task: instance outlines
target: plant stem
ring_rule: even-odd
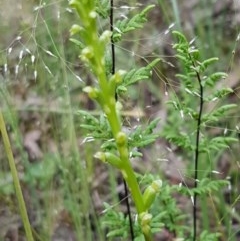
[[[199,154],[200,136],[200,130],[201,120],[203,109],[203,102],[204,104],[203,97],[203,87],[201,82],[201,78],[199,72],[196,71],[196,73],[199,85],[200,91],[200,100],[198,116],[197,123],[196,145],[195,152],[195,165],[194,182],[194,186],[195,190],[197,189],[198,185],[198,170]],[[197,236],[197,194],[195,191],[193,201],[193,241],[195,241]],[[193,66],[195,66],[194,62],[193,61]]]
[[[129,219],[129,226],[130,230],[131,238],[132,241],[134,240],[134,235],[133,222],[131,216],[131,209],[128,196],[129,195],[128,192],[127,184],[125,180],[123,178],[124,188],[125,192],[124,197],[126,204],[127,211]]]
[[[87,45],[82,51],[81,54],[82,59],[85,60],[88,65],[92,70],[98,81],[97,93],[93,93],[94,96],[105,114],[110,126],[113,137],[116,141],[117,149],[121,163],[121,167],[120,169],[131,193],[138,215],[146,211],[142,194],[139,186],[132,166],[129,158],[128,141],[127,134],[122,132],[122,124],[118,112],[116,103],[115,88],[117,83],[114,79],[110,80],[106,74],[106,66],[103,58],[107,42],[105,42],[99,38],[97,28],[96,12],[94,6],[96,1],[89,1],[71,0],[70,5],[76,9],[82,21],[81,25],[83,42]],[[115,74],[115,61],[113,39],[111,36],[112,57],[112,74]],[[151,241],[151,231],[149,230],[145,235],[147,241]],[[110,18],[111,31],[113,29],[113,14]],[[113,0],[111,0],[111,5],[113,4]],[[111,6],[111,15],[113,10]],[[89,89],[93,91],[93,88]]]
[[[129,196],[128,191],[127,183],[126,182],[124,178],[123,177],[124,190],[125,192],[124,197],[126,205],[128,217],[129,219],[129,227],[131,236],[131,240],[133,241],[134,239],[134,232],[132,220],[131,215],[131,209],[128,196]],[[111,35],[111,49],[112,67],[111,72],[113,76],[115,73],[115,46],[114,44],[113,35]],[[111,0],[110,5],[110,31],[113,32],[114,13],[113,9],[114,5],[114,0]],[[115,99],[117,102],[118,98],[117,92],[115,92],[115,93]]]
[[[0,112],[0,130],[2,134],[3,141],[9,164],[12,176],[18,202],[19,206],[19,209],[22,220],[26,234],[26,237],[28,241],[34,241],[31,229],[31,226],[29,221],[27,212],[20,184],[16,167],[11,147],[9,139],[6,128],[5,122],[1,110]]]

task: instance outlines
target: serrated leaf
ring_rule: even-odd
[[[229,181],[225,180],[211,180],[207,178],[205,178],[200,181],[197,188],[193,188],[192,190],[193,192],[201,195],[206,194],[208,194],[210,192],[217,191],[221,189],[225,186],[229,185]]]
[[[154,60],[146,66],[138,69],[133,69],[124,75],[122,84],[118,87],[117,88],[117,89],[120,88],[122,89],[139,81],[150,78],[151,77],[151,73],[152,69],[160,60],[161,59],[156,59]]]
[[[82,124],[79,126],[90,131],[92,131],[96,130],[96,127],[92,125]]]
[[[204,61],[200,63],[199,67],[200,67],[199,71],[202,72],[206,70],[209,66],[219,60],[217,57],[212,57],[214,58],[210,58],[206,60],[204,60]]]
[[[228,105],[224,105],[218,108],[212,112],[204,115],[202,118],[202,122],[211,121],[215,122],[219,120],[219,118],[224,116],[226,113],[227,112],[232,109],[237,107],[237,105],[235,104],[226,104]]]
[[[129,138],[129,146],[133,148],[136,147],[143,147],[148,145],[156,141],[156,140],[159,136],[159,134],[154,134],[153,131],[156,127],[159,121],[159,118],[156,119],[149,123],[149,125],[144,129],[140,126],[137,127],[134,131],[130,133]]]
[[[217,151],[222,150],[228,148],[230,144],[239,141],[236,138],[232,137],[221,136],[219,137],[215,137],[213,138],[209,141],[204,140],[206,141],[201,142],[200,147],[201,151],[208,152],[209,150],[213,150]]]
[[[213,101],[217,98],[218,99],[222,98],[227,95],[234,92],[233,91],[231,88],[223,88],[223,89],[215,91],[214,93],[206,98],[203,99],[206,101]]]
[[[213,87],[216,81],[218,81],[227,77],[228,75],[224,72],[217,72],[211,75],[204,81],[204,85],[207,85]]]
[[[125,234],[124,236],[125,230],[127,228],[123,227],[125,228],[120,228],[119,230],[119,228],[115,230],[113,230],[107,233],[107,236],[108,238],[113,237],[120,237],[118,236],[123,237],[125,236],[126,238]]]
[[[85,129],[88,131],[92,138],[97,139],[111,139],[112,137],[112,132],[111,132],[109,124],[104,115],[100,115],[98,120],[95,116],[94,116],[88,112],[84,111],[78,111],[77,114],[81,116],[83,119],[83,121],[84,123],[80,125],[80,127]]]
[[[186,37],[181,33],[177,31],[172,31],[172,34],[176,36],[178,40],[179,44],[178,45],[183,43],[188,45],[188,43]]]
[[[149,11],[156,6],[154,5],[150,5],[145,8],[139,13],[135,15],[130,19],[125,19],[117,21],[117,22],[115,25],[113,33],[113,40],[115,43],[121,40],[123,34],[130,31],[137,29],[142,28],[144,23],[147,22],[146,16]]]
[[[83,43],[80,41],[76,39],[72,38],[69,39],[69,40],[78,46],[80,49],[81,50],[85,47]]]
[[[77,110],[77,115],[79,115],[85,119],[89,121],[92,121],[97,124],[98,123],[98,119],[90,113],[86,111],[80,110],[78,112]]]
[[[184,80],[188,80],[189,78],[189,76],[182,74],[175,74],[176,77],[181,79]]]
[[[110,11],[110,1],[108,0],[99,0],[94,2],[96,2],[96,11],[101,17],[105,19],[109,17]]]

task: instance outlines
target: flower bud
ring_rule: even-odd
[[[114,81],[117,85],[118,84],[122,82],[122,78],[126,73],[127,72],[123,70],[119,70],[111,77],[110,81]]]
[[[70,35],[72,36],[78,33],[84,29],[80,26],[76,24],[75,24],[73,25],[72,26],[70,30]]]
[[[87,62],[91,59],[93,58],[94,54],[93,48],[90,46],[88,46],[84,48],[81,53],[81,56],[80,56],[83,61]]]
[[[95,19],[97,16],[97,12],[93,11],[92,10],[89,14],[89,17],[93,19]]]
[[[152,217],[152,215],[151,214],[147,212],[144,212],[140,214],[139,217],[141,226],[144,226],[150,224]]]
[[[110,42],[111,38],[112,32],[108,30],[106,30],[101,34],[100,39],[100,41],[106,43],[106,44]]]
[[[119,169],[122,169],[122,162],[120,158],[112,153],[108,152],[98,152],[93,156],[96,158],[104,162],[106,162],[110,164]]]
[[[122,146],[126,145],[127,141],[127,137],[125,133],[124,132],[120,132],[117,134],[116,141],[117,145]]]
[[[146,209],[149,209],[154,201],[157,194],[160,190],[160,189],[162,186],[162,181],[160,180],[156,180],[154,181],[153,181],[151,185],[147,187],[145,191],[144,190],[143,198],[144,204]]]
[[[108,152],[105,153],[106,159],[106,161],[112,165],[119,169],[122,169],[122,162],[120,158],[112,153]]]
[[[76,0],[71,0],[69,3],[70,6],[74,8],[79,7],[80,6],[80,2]]]
[[[96,99],[99,95],[99,90],[90,86],[85,86],[87,87],[83,88],[83,91],[88,94],[88,96],[92,99]]]
[[[151,214],[147,212],[144,212],[139,215],[140,225],[143,233],[145,234],[149,234],[149,233],[151,230],[150,224],[152,219],[152,215]]]
[[[95,158],[100,160],[104,162],[106,162],[106,156],[104,152],[97,152],[94,156]]]

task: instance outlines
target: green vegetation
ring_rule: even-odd
[[[203,0],[195,7],[196,19],[203,20],[201,24],[195,22],[190,30],[185,26],[183,10],[185,5],[173,0],[169,5],[167,1],[157,1],[153,4],[147,1],[143,4],[133,1],[124,6],[120,1],[98,0],[72,0],[68,3],[64,2],[41,1],[33,10],[32,21],[23,21],[19,27],[20,31],[13,41],[2,47],[1,58],[2,73],[0,86],[1,108],[0,127],[4,149],[1,145],[0,168],[0,210],[4,211],[0,221],[0,239],[11,239],[25,236],[27,240],[49,241],[68,240],[130,240],[139,241],[164,240],[214,241],[223,240],[237,241],[239,233],[239,189],[238,104],[238,82],[230,80],[235,72],[235,53],[238,47],[238,35],[236,27],[229,30],[229,36],[234,33],[236,41],[226,41],[225,46],[217,44],[224,32],[212,16],[220,13],[221,6],[213,13],[207,11],[206,15],[201,15],[214,1],[207,2]],[[19,213],[25,230],[21,234],[21,224],[8,220]]]

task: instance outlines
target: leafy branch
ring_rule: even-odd
[[[203,108],[205,103],[210,102],[223,97],[232,92],[231,88],[224,88],[212,91],[212,95],[206,97],[207,89],[215,86],[216,82],[227,77],[227,74],[223,72],[216,72],[209,75],[206,72],[212,64],[219,60],[216,58],[211,58],[201,61],[199,50],[190,44],[184,35],[177,31],[173,31],[173,35],[177,37],[178,42],[173,45],[173,47],[177,52],[176,57],[182,62],[185,73],[177,74],[176,76],[181,79],[185,90],[185,99],[188,95],[195,96],[199,99],[198,111],[194,110],[189,104],[189,101],[186,100],[187,105],[182,105],[181,114],[188,114],[196,123],[195,146],[189,138],[187,133],[183,133],[179,135],[175,135],[174,133],[166,134],[167,139],[188,150],[194,151],[194,189],[191,190],[191,196],[193,196],[193,240],[197,240],[197,197],[211,190],[216,190],[221,186],[227,182],[219,180],[215,181],[205,180],[200,181],[201,185],[204,181],[204,186],[199,186],[199,157],[201,153],[208,153],[213,150],[218,151],[229,147],[229,143],[236,142],[236,139],[231,137],[223,136],[211,138],[211,140],[207,140],[204,135],[200,135],[203,131],[204,123],[215,122],[219,121],[229,110],[237,106],[234,104],[229,104],[223,105],[211,112],[203,113]],[[176,108],[180,109],[176,103],[172,102]],[[197,79],[198,87],[196,85],[196,81]]]

